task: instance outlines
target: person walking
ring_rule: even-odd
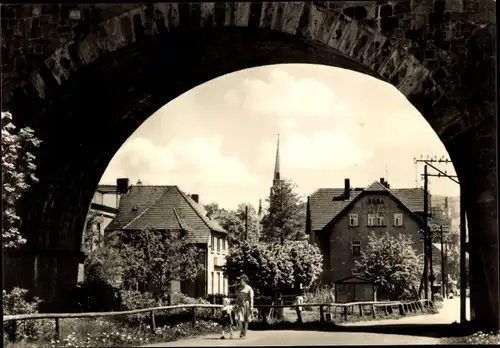
[[[234,312],[233,307],[230,303],[230,299],[226,297],[223,299],[222,318],[222,334],[221,339],[225,339],[225,330],[227,329],[229,332],[229,338],[232,339],[233,337],[232,332],[234,321],[233,322]]]
[[[239,277],[239,287],[237,291],[236,298],[235,313],[236,319],[238,323],[240,331],[240,338],[245,338],[247,333],[249,323],[252,319],[253,308],[254,302],[254,293],[252,288],[248,284],[249,278],[244,274]]]

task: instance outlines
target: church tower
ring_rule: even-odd
[[[273,189],[280,186],[282,182],[280,175],[280,166],[279,147],[279,133],[277,136],[277,148],[276,152],[275,165],[272,186],[270,190],[271,196],[273,193]]]

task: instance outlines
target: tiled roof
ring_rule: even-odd
[[[152,186],[141,185],[137,186],[131,186],[129,192],[121,197],[117,216],[108,226],[105,230],[140,230],[146,228],[153,228],[165,230],[186,230],[189,237],[194,241],[198,243],[208,243],[210,236],[210,231],[227,233],[216,221],[209,219],[206,215],[205,209],[180,190],[177,186]]]
[[[387,190],[397,199],[410,210],[415,213],[423,212],[423,201],[424,196],[423,189],[419,188],[387,189],[376,180],[365,189],[359,189],[351,190],[351,196],[349,200],[333,200],[334,197],[341,196],[344,192],[344,188],[321,188],[315,191],[309,198],[311,225],[311,230],[321,230],[335,217],[355,198],[363,191],[382,191]]]
[[[341,196],[344,192],[344,188],[320,188],[313,193],[309,198],[309,202],[311,222],[311,230],[320,230],[348,205],[361,191],[351,191],[351,195],[350,200],[333,200],[334,197]]]

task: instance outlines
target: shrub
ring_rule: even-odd
[[[479,331],[479,332],[473,334],[473,335],[462,337],[454,337],[444,338],[443,341],[444,344],[459,345],[457,344],[476,345],[500,345],[500,334],[489,334],[483,333]]]
[[[122,310],[127,310],[167,306],[169,300],[165,297],[156,298],[151,292],[127,291],[122,291],[121,295],[122,305]],[[156,322],[158,326],[167,325],[175,323],[180,323],[190,321],[192,317],[192,311],[190,308],[184,309],[180,308],[161,311],[157,312],[155,316]],[[209,302],[200,298],[192,298],[180,293],[174,292],[171,297],[172,305],[187,304],[209,304]],[[145,325],[149,323],[149,313],[129,315],[124,319],[130,324],[135,325]],[[212,309],[207,308],[201,309],[201,308],[196,309],[197,318],[210,320],[214,317]],[[215,311],[216,317],[217,318],[220,311]]]
[[[324,286],[322,287],[318,287],[315,291],[311,292],[307,292],[303,294],[304,300],[304,310],[309,311],[314,309],[305,305],[308,303],[332,303],[333,299],[332,297],[334,293],[334,287]]]
[[[12,291],[8,293],[3,289],[3,310],[5,315],[29,314],[38,312],[38,306],[41,301],[36,297],[31,300],[28,300],[28,290],[16,287]],[[39,324],[36,320],[24,320],[17,329],[11,321],[4,323],[4,329],[7,334],[12,339],[31,340],[35,339],[39,336],[41,328]]]

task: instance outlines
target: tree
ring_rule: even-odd
[[[204,206],[209,217],[215,219],[228,233],[228,240],[230,245],[237,244],[245,240],[245,225],[247,222],[248,228],[248,240],[252,241],[258,239],[260,222],[255,209],[252,205],[243,203],[239,204],[236,211],[227,210],[223,209],[219,209],[217,203],[211,203]],[[246,217],[248,221],[244,221]]]
[[[198,247],[189,241],[188,236],[178,231],[160,231],[151,228],[136,232],[122,232],[119,236],[118,248],[120,253],[123,264],[123,272],[122,276],[123,280],[126,284],[132,284],[136,282],[147,284],[153,284],[160,292],[161,297],[170,291],[170,285],[171,281],[185,281],[194,280],[198,274],[203,269],[203,265],[200,261]]]
[[[391,236],[386,232],[383,236],[378,236],[373,232],[368,238],[366,250],[362,251],[360,262],[356,261],[356,271],[367,277],[374,279],[375,283],[378,287],[378,299],[398,300],[412,298],[416,296],[416,289],[420,282],[420,278],[422,271],[418,256],[412,246],[413,243],[411,237],[401,234],[396,237]]]
[[[261,295],[272,296],[274,288],[288,288],[292,286],[294,282],[293,275],[293,263],[291,262],[287,252],[279,246],[267,244],[261,244],[254,242],[243,242],[236,248],[230,249],[229,253],[226,257],[226,263],[224,266],[224,271],[227,275],[229,279],[235,279],[242,273],[246,274],[249,278],[250,283],[253,288],[258,290]]]
[[[83,246],[84,250],[88,252],[93,250],[97,241],[97,245],[100,246],[100,238],[101,238],[99,229],[97,228],[97,224],[102,223],[103,219],[101,214],[94,210],[89,210],[86,220],[85,229],[83,235]]]
[[[35,148],[39,147],[41,142],[35,137],[33,129],[27,127],[18,129],[12,122],[12,115],[8,112],[1,112],[2,136],[1,142],[2,156],[2,181],[3,185],[2,196],[3,213],[2,224],[2,244],[4,248],[15,248],[27,242],[22,236],[19,230],[20,217],[17,214],[17,205],[24,192],[29,188],[32,183],[38,182],[35,172],[36,168],[35,161],[35,156],[31,151]]]
[[[268,242],[280,242],[282,246],[286,240],[303,240],[305,234],[306,204],[302,201],[300,196],[295,192],[296,186],[291,180],[283,180],[280,185],[275,186],[272,193],[267,200],[269,204],[269,208],[262,221],[263,232],[262,239]]]
[[[301,283],[303,288],[309,288],[319,276],[322,272],[323,256],[320,250],[317,246],[311,244],[306,241],[287,241],[285,244],[285,248],[289,258],[293,266],[293,270],[294,284],[297,289]]]

